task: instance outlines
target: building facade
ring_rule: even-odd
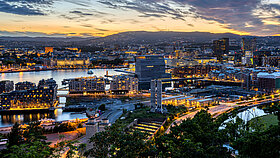
[[[257,45],[256,44],[256,38],[242,38],[242,50],[244,54],[246,51],[251,51],[251,53],[255,52],[256,50]]]
[[[117,75],[112,77],[113,78],[111,82],[110,83],[110,91],[114,94],[120,94],[133,93],[137,93],[138,91],[138,79],[134,77],[127,75]]]
[[[137,56],[136,58],[135,71],[136,75],[139,80],[139,89],[142,90],[146,90],[150,89],[150,84],[151,80],[156,79],[160,79],[171,78],[171,74],[166,73],[165,68],[165,61],[163,56],[155,55],[147,55],[145,56]]]
[[[6,93],[14,90],[14,85],[13,81],[5,80],[1,81],[0,82],[0,95],[2,93]]]
[[[215,40],[213,42],[213,48],[214,56],[218,58],[217,59],[218,61],[222,61],[223,54],[228,54],[229,50],[229,38],[221,38],[223,39]]]
[[[15,84],[15,90],[22,90],[35,89],[36,88],[36,84],[31,82],[26,82],[28,81],[24,82],[19,82]]]
[[[47,83],[43,86],[39,86],[33,89],[23,90],[17,90],[7,93],[2,93],[0,96],[0,108],[3,109],[35,109],[54,107],[57,101],[57,85],[53,79],[48,79],[50,80],[42,80],[39,82],[45,82]]]
[[[273,91],[280,89],[280,73],[274,72],[276,73],[269,73],[261,72],[257,75],[258,81],[258,87],[260,91],[272,92]]]
[[[70,58],[52,58],[51,61],[51,66],[58,67],[68,67],[83,66],[88,66],[90,63],[90,59],[88,58],[79,58],[74,57]]]
[[[105,88],[106,84],[105,79],[106,78],[100,77],[92,76],[94,77],[86,77],[70,79],[69,80],[68,85],[69,83],[69,90],[70,94],[80,94],[101,93],[105,93]]]

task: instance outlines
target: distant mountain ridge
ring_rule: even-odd
[[[87,45],[87,46],[92,45],[100,45],[104,44],[106,45],[119,44],[123,45],[132,44],[147,44],[164,43],[168,43],[177,41],[200,42],[207,42],[211,44],[212,40],[223,38],[227,38],[240,40],[243,37],[249,37],[247,36],[242,36],[237,34],[229,33],[221,33],[199,32],[184,32],[162,31],[157,32],[139,31],[132,31],[128,32],[123,32],[103,37],[0,37],[0,43],[11,42],[22,42],[27,43],[31,46],[33,41],[38,45],[44,45],[47,43],[50,45],[58,45],[62,46],[71,44],[72,45],[76,45],[80,46]],[[249,36],[252,37],[254,36]],[[261,38],[263,37],[258,37]]]
[[[124,32],[107,36],[106,37],[98,38],[94,39],[93,42],[102,43],[117,43],[121,44],[130,43],[144,43],[165,42],[169,42],[181,40],[186,40],[192,42],[203,42],[210,41],[214,39],[225,38],[241,38],[242,36],[236,34],[230,33],[219,33],[199,32],[181,32],[163,31],[157,32],[137,31],[133,31],[131,32]]]

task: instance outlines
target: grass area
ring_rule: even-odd
[[[264,129],[266,129],[270,127],[272,125],[277,125],[278,123],[278,121],[277,116],[273,115],[274,114],[271,114],[267,115],[259,117],[254,118],[248,122],[251,124],[257,123],[258,124],[262,124],[264,125]]]
[[[150,110],[150,108],[141,108],[143,109],[138,109],[132,112],[127,112],[123,115],[121,115],[125,117],[125,119],[124,120],[118,119],[115,123],[116,125],[117,123],[119,127],[120,126],[124,128],[125,127],[130,124],[130,123],[134,121],[134,119],[141,118],[164,118],[167,116],[159,113],[153,113],[149,112]]]
[[[114,123],[123,128],[125,127],[135,120],[135,119],[140,118],[165,118],[170,117],[171,119],[175,116],[177,116],[187,111],[186,107],[182,106],[172,106],[170,105],[166,107],[168,111],[168,113],[166,114],[156,113],[150,112],[150,108],[147,107],[135,110],[132,112],[128,112],[124,113],[121,117],[125,117],[126,118],[122,120],[120,119],[119,119]]]

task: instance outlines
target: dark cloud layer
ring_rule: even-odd
[[[51,0],[0,0],[0,12],[10,13],[14,14],[23,15],[45,15],[43,8],[52,4],[54,2]]]
[[[104,0],[99,2],[105,5],[110,8],[119,9],[127,9],[134,10],[140,13],[139,17],[154,17],[159,18],[166,17],[170,17],[177,20],[185,20],[185,17],[190,16],[190,17],[203,19],[211,21],[215,21],[224,24],[224,28],[233,29],[240,31],[248,32],[254,34],[274,34],[279,32],[279,26],[275,25],[269,25],[264,23],[263,20],[269,20],[279,18],[280,6],[279,4],[272,4],[264,3],[260,0],[172,0],[168,1],[183,7],[189,8],[184,10],[172,7],[170,5],[166,0],[136,0],[132,1],[124,0]],[[265,12],[271,16],[264,18],[259,15],[253,14],[258,11],[262,14]]]

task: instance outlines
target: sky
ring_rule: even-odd
[[[86,37],[95,36],[105,36],[121,32],[132,31],[169,31],[192,32],[197,31],[201,32],[222,33],[228,32],[243,35],[254,35],[259,36],[280,35],[280,0],[0,0],[0,36],[27,36],[36,37],[40,36],[53,37],[78,36]]]

